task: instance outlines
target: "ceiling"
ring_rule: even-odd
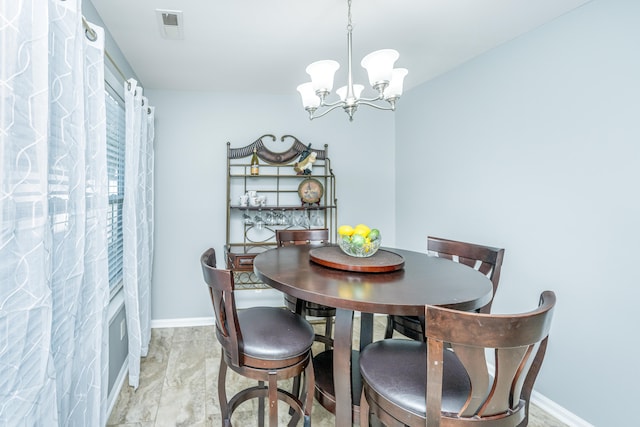
[[[209,90],[225,92],[255,92],[269,94],[292,94],[298,84],[310,81],[304,69],[309,63],[322,59],[334,59],[342,64],[336,75],[336,87],[346,84],[347,62],[347,0],[91,0],[112,35],[143,85],[149,89],[186,90]],[[393,48],[401,54],[395,66],[410,70],[405,80],[405,90],[429,80],[492,48],[544,24],[592,0],[352,0],[354,83],[367,83],[366,74],[359,62],[366,54],[378,49]],[[182,11],[182,40],[166,39],[162,37],[156,9]]]

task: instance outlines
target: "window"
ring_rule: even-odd
[[[124,194],[124,171],[125,149],[125,113],[123,100],[107,83],[105,92],[106,102],[107,154],[109,208],[107,221],[109,281],[112,297],[122,285],[123,268],[123,223],[122,219]]]

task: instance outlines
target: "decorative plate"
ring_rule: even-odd
[[[298,193],[302,203],[311,204],[318,204],[320,201],[324,193],[324,188],[321,182],[315,179],[311,178],[307,178],[301,182],[298,188]]]

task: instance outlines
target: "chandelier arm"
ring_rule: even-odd
[[[374,98],[359,98],[355,101],[358,103],[360,103],[373,102],[378,101],[383,99],[383,97],[379,95],[378,97]]]
[[[345,103],[346,105],[345,101],[339,100],[338,101],[332,102],[328,102],[322,101],[320,105],[320,107],[327,107],[334,108],[339,106],[343,106]]]
[[[315,114],[317,110],[313,112],[313,117],[311,117],[311,119],[323,117],[324,116],[330,112],[338,108],[338,107],[342,107],[344,104],[341,102],[337,103],[336,103],[326,110],[324,111],[319,114]]]
[[[356,105],[365,105],[381,110],[393,111],[395,110],[394,105],[390,106],[379,105],[368,101],[360,99],[356,101]]]

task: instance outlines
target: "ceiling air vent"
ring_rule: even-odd
[[[171,39],[176,40],[183,39],[183,18],[182,11],[156,9],[156,13],[160,29],[161,36],[166,39]]]

